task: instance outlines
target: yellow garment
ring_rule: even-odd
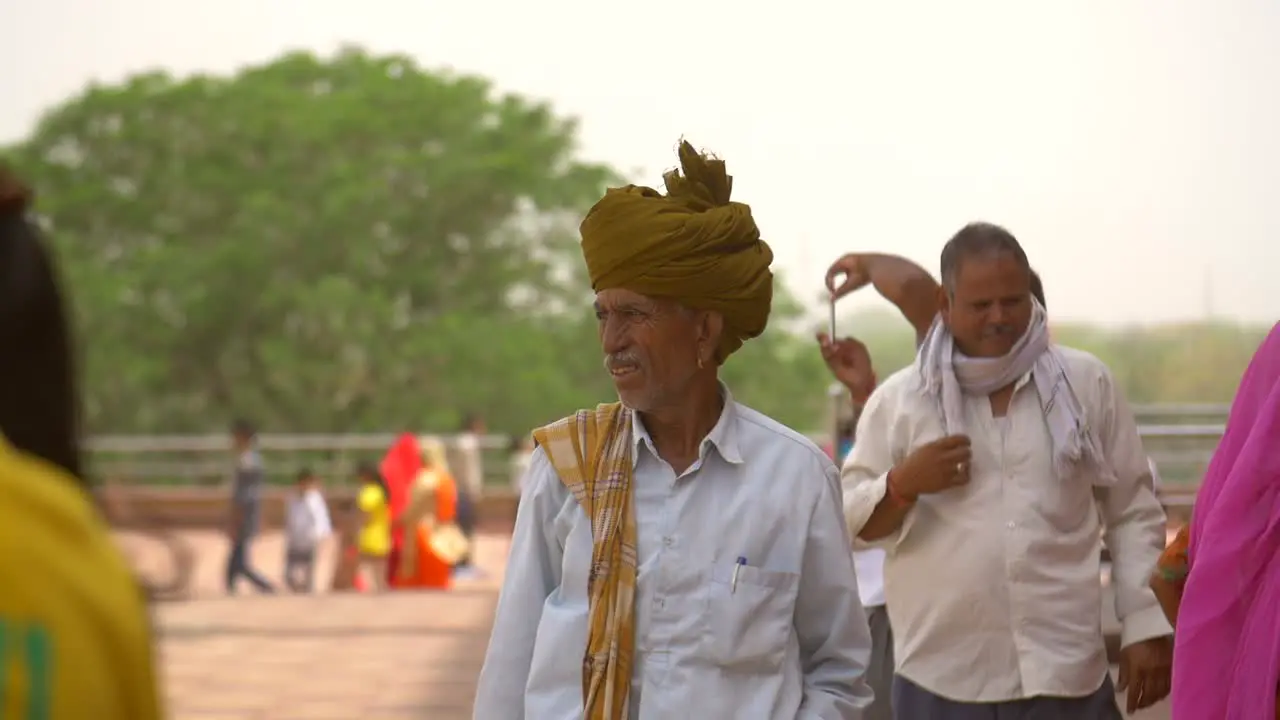
[[[637,564],[636,526],[632,497],[632,426],[630,413],[619,403],[599,405],[595,410],[583,410],[534,432],[534,438],[546,454],[561,480],[591,520],[593,541],[592,568],[588,581],[589,619],[583,675],[584,720],[614,720],[627,717],[635,638],[634,611]]]
[[[0,438],[0,718],[62,720],[159,720],[162,716],[158,694],[150,624],[142,590],[84,489],[61,469],[21,452]]]
[[[359,552],[365,555],[380,557],[388,555],[391,548],[390,512],[384,493],[380,487],[370,484],[364,484],[358,495],[357,502],[359,509],[365,513],[365,518],[359,533],[358,542]]]
[[[771,250],[761,237],[748,205],[730,201],[732,178],[726,174],[724,162],[702,156],[687,142],[682,142],[678,153],[684,175],[674,170],[664,176],[667,195],[636,185],[609,189],[581,223],[582,249],[594,291],[623,288],[647,296],[673,299],[691,308],[721,312],[726,330],[714,358],[721,363],[747,339],[759,336],[766,327],[772,300]]]

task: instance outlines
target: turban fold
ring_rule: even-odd
[[[647,187],[631,185],[607,190],[581,223],[582,249],[594,292],[622,288],[652,297],[673,299],[690,308],[720,312],[724,319],[724,334],[716,352],[716,362],[722,362],[747,339],[759,336],[766,327],[772,301],[772,251],[761,238],[748,205],[730,201],[732,178],[726,174],[725,162],[701,155],[687,142],[682,141],[678,152],[681,168],[664,174],[666,195]]]

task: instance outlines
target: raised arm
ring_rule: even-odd
[[[479,678],[473,716],[474,720],[522,720],[525,716],[524,700],[537,632],[546,600],[559,585],[562,571],[562,550],[554,534],[555,519],[563,505],[560,481],[540,447],[533,455],[523,484],[525,488],[519,508],[489,645]]]
[[[836,299],[857,291],[870,283],[883,298],[895,305],[916,331],[917,343],[923,340],[933,322],[938,310],[939,284],[925,269],[908,259],[894,255],[875,253],[849,253],[837,260],[829,269],[826,276],[826,285]],[[1031,274],[1031,292],[1047,308],[1041,277],[1033,270]],[[836,282],[841,276],[845,277],[838,286]]]
[[[896,306],[916,331],[918,339],[924,337],[937,314],[939,285],[929,273],[911,260],[895,255],[872,253],[849,253],[837,260],[827,272],[826,283],[835,298],[842,297],[870,284],[883,297]],[[837,286],[836,281],[842,274],[845,279]]]

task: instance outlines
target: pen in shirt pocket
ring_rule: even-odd
[[[739,576],[740,569],[747,564],[747,560],[744,556],[739,556],[735,564],[731,579],[731,594],[735,594]]]

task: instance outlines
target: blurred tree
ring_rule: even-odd
[[[515,96],[497,97],[483,78],[424,70],[404,56],[375,56],[351,48],[326,59],[299,52],[228,77],[175,78],[157,73],[135,76],[118,85],[93,87],[46,113],[29,139],[6,152],[40,192],[39,210],[61,252],[75,301],[86,354],[87,421],[93,432],[161,432],[221,430],[232,415],[250,415],[265,428],[286,431],[453,429],[467,411],[481,412],[495,430],[517,431],[613,395],[601,366],[575,232],[581,214],[618,175],[609,168],[575,159],[576,126],[544,104]],[[732,361],[727,370],[740,398],[802,427],[822,407],[823,368],[807,342],[786,332],[801,311],[780,285],[771,330]]]
[[[609,168],[575,160],[576,123],[555,115],[547,105],[514,96],[497,97],[483,78],[424,71],[408,58],[346,50],[327,60],[299,52],[228,78],[140,75],[113,87],[93,87],[46,114],[29,140],[9,152],[40,193],[43,212],[74,288],[87,354],[90,428],[120,432],[221,427],[230,413],[250,414],[268,427],[325,430],[369,428],[436,415],[459,381],[481,386],[497,380],[488,364],[460,366],[448,359],[455,345],[476,345],[478,355],[516,359],[496,348],[529,339],[525,306],[545,314],[564,307],[579,263],[572,252],[577,217],[616,176]]]
[[[45,114],[29,139],[4,153],[39,192],[38,208],[60,252],[78,316],[86,359],[87,421],[92,432],[220,431],[232,415],[249,415],[269,430],[292,431],[453,430],[466,412],[481,412],[494,430],[515,432],[613,396],[601,364],[576,235],[578,218],[618,173],[576,158],[576,123],[525,97],[496,95],[484,78],[425,70],[405,56],[375,56],[350,48],[326,59],[298,52],[229,77],[138,75],[112,87],[91,87]],[[1054,328],[1056,338],[1094,352],[1110,364],[1134,402],[1227,401],[1264,329],[1199,324],[1160,330],[1105,331],[1071,326]],[[728,361],[723,374],[739,399],[799,429],[816,429],[822,421],[829,377],[801,320],[802,310],[779,281],[769,330]],[[874,312],[840,324],[867,342],[882,377],[912,360],[912,333],[897,316]]]

